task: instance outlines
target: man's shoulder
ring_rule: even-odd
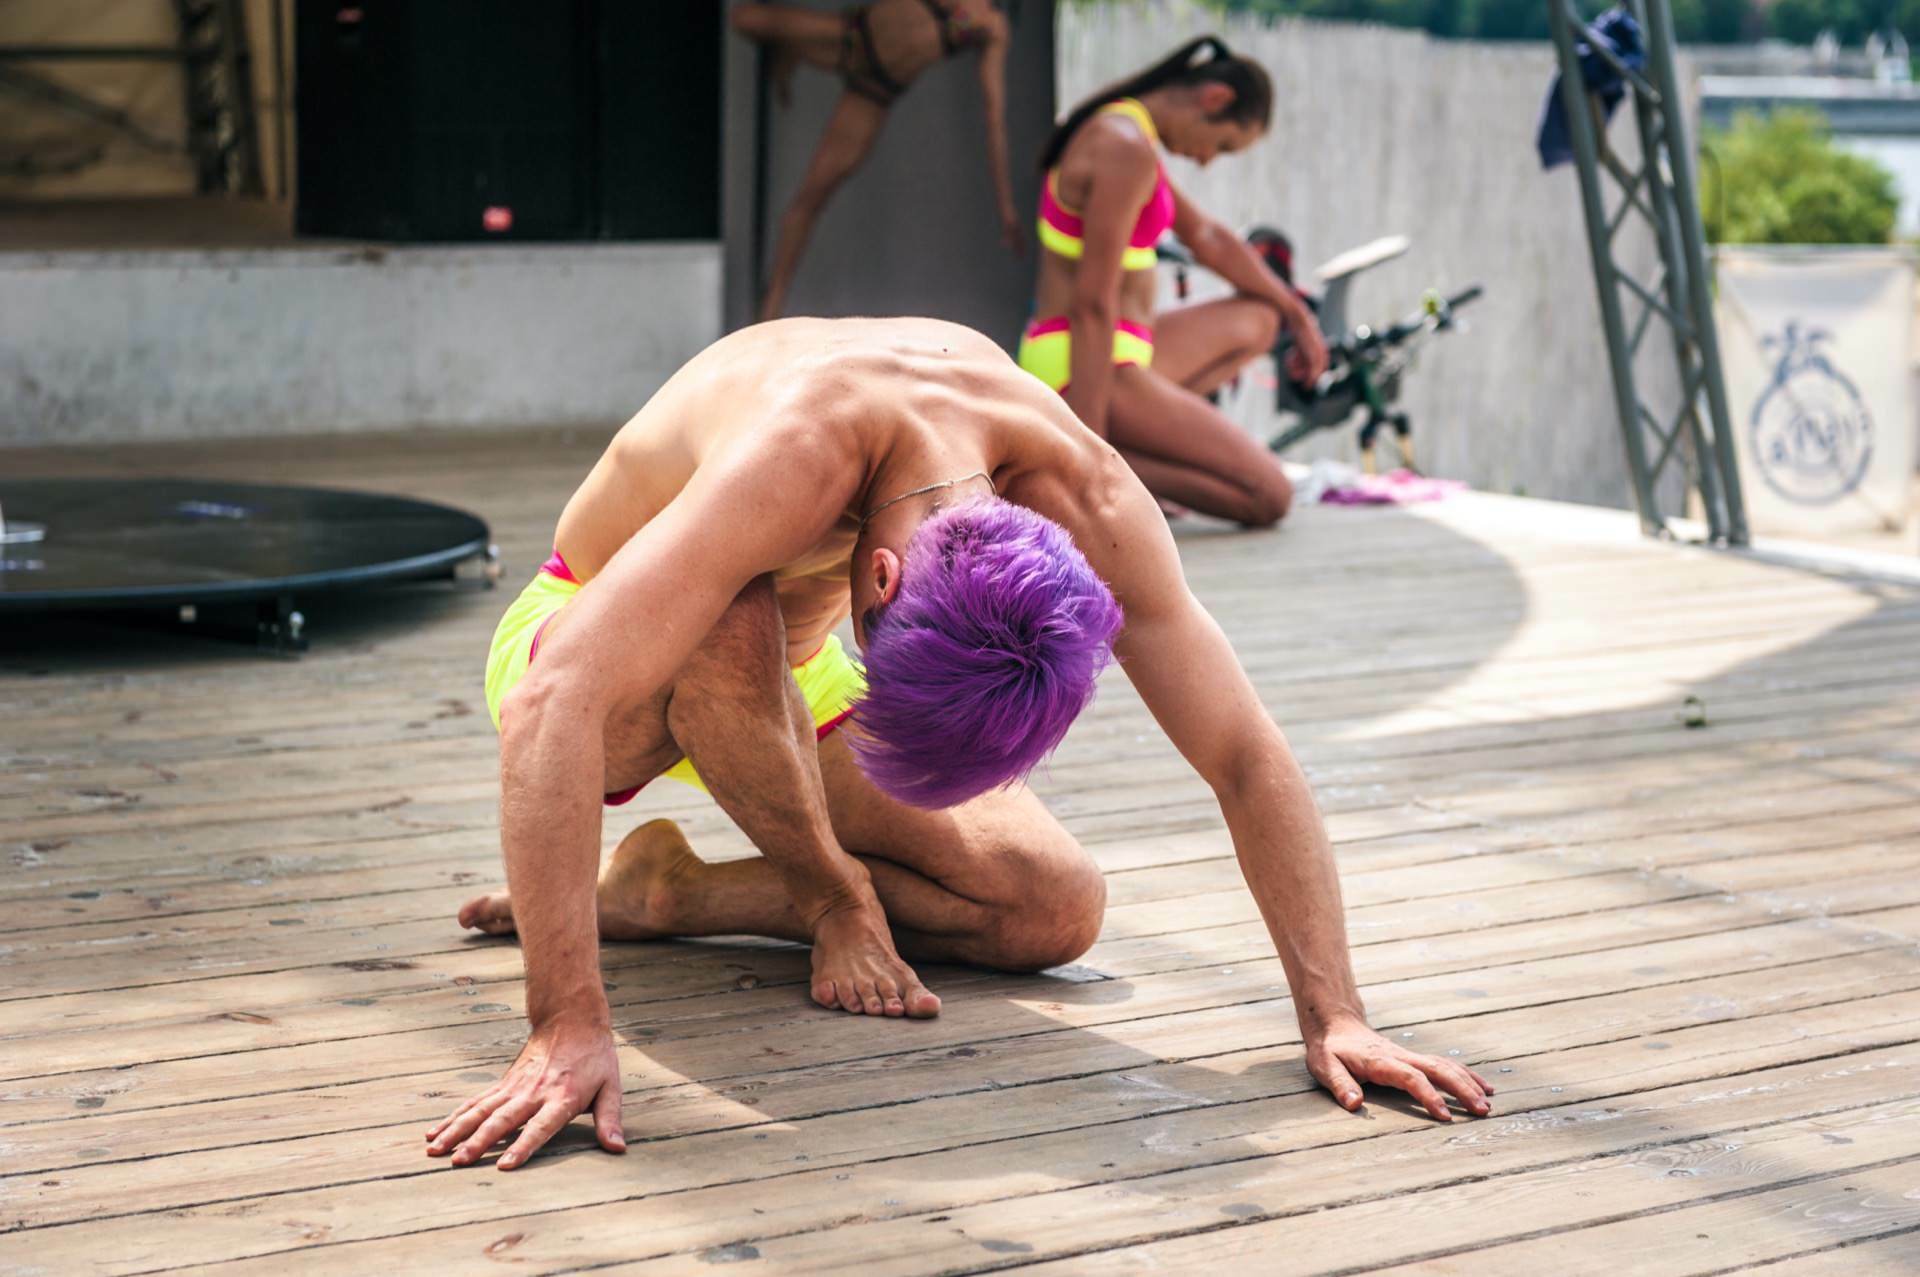
[[[1141,506],[1133,499],[1140,484],[1122,457],[1111,446],[1087,430],[1080,437],[1065,435],[1051,442],[1044,457],[1020,482],[1017,499],[1068,529],[1078,541],[1092,539],[1111,542],[1119,532],[1138,521]]]

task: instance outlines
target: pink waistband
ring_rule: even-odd
[[[543,564],[540,570],[561,580],[577,585],[582,584],[566,563],[560,552],[556,548],[549,559]]]
[[[1070,330],[1070,320],[1066,315],[1033,320],[1025,331],[1024,336],[1030,339]],[[1127,333],[1151,344],[1154,339],[1154,332],[1151,326],[1120,318],[1115,324],[1116,331]]]

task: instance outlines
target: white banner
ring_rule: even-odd
[[[1716,316],[1745,498],[1752,530],[1761,535],[1814,535],[1902,528],[1912,499],[1916,433],[1911,366],[1915,287],[1913,258],[1899,249],[1724,246],[1716,250],[1718,294]]]

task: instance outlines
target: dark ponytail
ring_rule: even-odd
[[[1263,130],[1270,125],[1273,93],[1269,76],[1257,62],[1234,54],[1220,38],[1208,34],[1188,42],[1158,63],[1126,79],[1107,86],[1084,100],[1055,128],[1044,149],[1040,167],[1043,172],[1055,166],[1075,132],[1104,105],[1121,98],[1136,97],[1160,87],[1218,82],[1234,89],[1235,99],[1221,117],[1242,124],[1257,124]]]

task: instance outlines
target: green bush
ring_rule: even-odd
[[[1701,165],[1702,207],[1710,239],[1726,243],[1798,243],[1811,244],[1888,243],[1899,205],[1894,176],[1878,162],[1843,151],[1832,142],[1824,117],[1810,110],[1782,110],[1765,117],[1743,112],[1728,131],[1709,131],[1702,142],[1709,159]]]

